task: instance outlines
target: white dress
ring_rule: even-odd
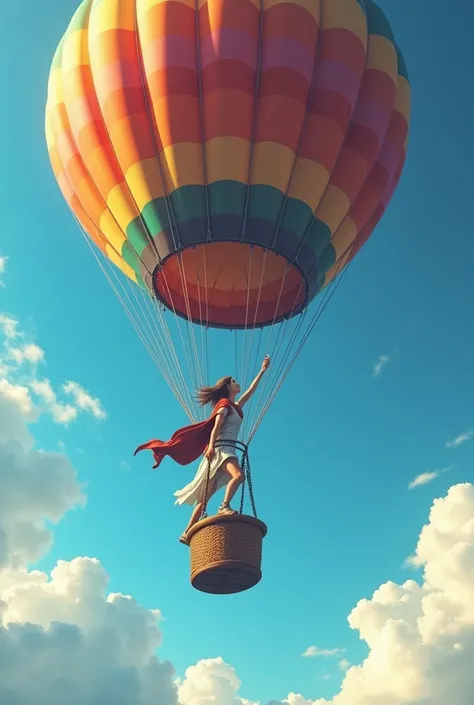
[[[193,505],[197,502],[202,500],[204,495],[208,462],[207,458],[203,457],[193,480],[180,490],[176,491],[173,495],[177,497],[175,504],[188,504]],[[216,478],[216,491],[227,484],[230,479],[229,475],[222,469],[222,465],[229,457],[236,457],[236,448],[232,445],[225,446],[216,446],[215,453],[211,461],[209,485],[210,487]],[[237,441],[242,422],[242,418],[238,412],[232,408],[227,407],[220,410],[217,414],[225,416],[224,420],[216,440],[217,441],[221,439],[226,440]]]

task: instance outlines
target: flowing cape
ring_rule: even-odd
[[[186,465],[191,463],[204,453],[209,443],[211,434],[214,424],[215,417],[220,409],[225,408],[234,408],[243,418],[243,413],[240,407],[228,399],[222,399],[216,405],[211,415],[207,420],[200,422],[178,429],[173,435],[169,441],[165,442],[155,439],[148,442],[140,446],[135,450],[134,455],[143,450],[152,450],[155,461],[154,469],[158,467],[164,458],[168,455],[176,462],[181,465]]]

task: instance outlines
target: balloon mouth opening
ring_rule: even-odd
[[[219,328],[239,329],[264,327],[299,314],[306,305],[308,296],[306,280],[298,266],[276,252],[256,245],[238,242],[219,242],[215,241],[186,248],[169,256],[156,267],[152,277],[154,293],[158,300],[175,314],[201,325]]]

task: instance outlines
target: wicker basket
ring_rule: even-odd
[[[193,587],[200,591],[215,594],[230,594],[244,591],[256,585],[261,578],[262,541],[267,532],[267,527],[263,522],[250,516],[237,514],[235,515],[212,516],[200,521],[192,527],[188,534],[190,544],[191,580]]]

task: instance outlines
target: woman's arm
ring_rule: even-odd
[[[214,446],[216,438],[222,426],[228,410],[225,410],[225,414],[223,411],[218,412],[216,416],[213,428],[211,432],[209,443],[204,455],[210,460],[214,454]]]
[[[244,406],[252,396],[256,390],[260,382],[270,363],[270,359],[268,355],[266,355],[262,363],[261,370],[255,378],[247,390],[241,396],[237,403],[240,407]]]

